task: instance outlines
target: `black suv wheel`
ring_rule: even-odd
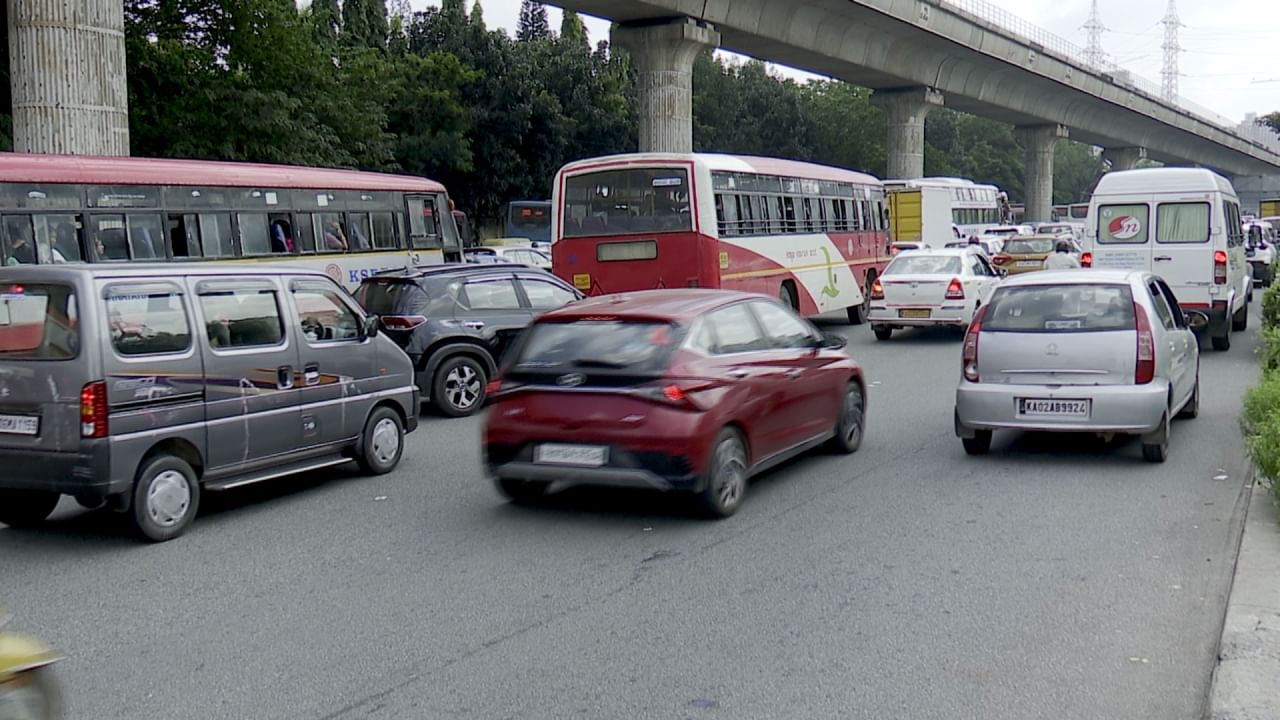
[[[469,355],[456,355],[445,360],[435,372],[431,396],[432,402],[436,409],[443,414],[450,417],[462,417],[474,414],[483,406],[486,394],[487,374],[482,362]]]

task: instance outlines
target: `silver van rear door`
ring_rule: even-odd
[[[78,450],[81,435],[80,418],[80,392],[97,367],[96,357],[89,357],[97,348],[85,349],[81,337],[84,299],[69,282],[61,281],[34,282],[0,280],[0,448],[71,452]]]

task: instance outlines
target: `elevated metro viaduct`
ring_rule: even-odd
[[[1143,157],[1168,163],[1208,166],[1231,177],[1280,175],[1280,155],[1238,135],[1234,131],[1095,69],[940,0],[556,0],[561,7],[614,21],[613,42],[631,51],[639,73],[641,108],[640,149],[652,151],[688,152],[692,145],[691,77],[693,59],[705,47],[719,47],[874,89],[873,101],[885,110],[888,122],[889,178],[920,178],[924,168],[924,121],[931,109],[943,106],[1011,123],[1027,155],[1027,220],[1050,220],[1052,200],[1053,148],[1059,138],[1070,137],[1102,148],[1114,169],[1132,168]]]

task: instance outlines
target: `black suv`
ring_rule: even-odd
[[[429,400],[442,414],[453,417],[469,416],[483,407],[488,379],[493,377],[505,351],[536,315],[581,298],[581,293],[550,273],[516,264],[452,264],[386,272],[363,280],[355,296],[366,311],[381,318],[382,329],[412,358],[423,401]]]

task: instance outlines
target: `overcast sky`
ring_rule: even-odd
[[[1180,42],[1185,51],[1180,58],[1180,93],[1190,100],[1228,118],[1239,121],[1249,112],[1264,114],[1280,110],[1280,3],[1275,0],[1180,0],[1178,10],[1185,27],[1180,30]],[[1115,62],[1157,84],[1161,79],[1163,27],[1160,23],[1166,12],[1168,0],[1121,0],[1100,3],[1103,23],[1111,30],[1104,35],[1103,46]],[[1091,0],[988,0],[989,4],[1001,7],[1083,48],[1088,41],[1081,27],[1088,17]],[[488,25],[515,31],[521,0],[481,0]],[[593,42],[608,37],[608,23],[588,18],[587,26]],[[415,7],[438,6],[439,0],[412,0]],[[553,28],[559,25],[559,11],[549,6]]]

